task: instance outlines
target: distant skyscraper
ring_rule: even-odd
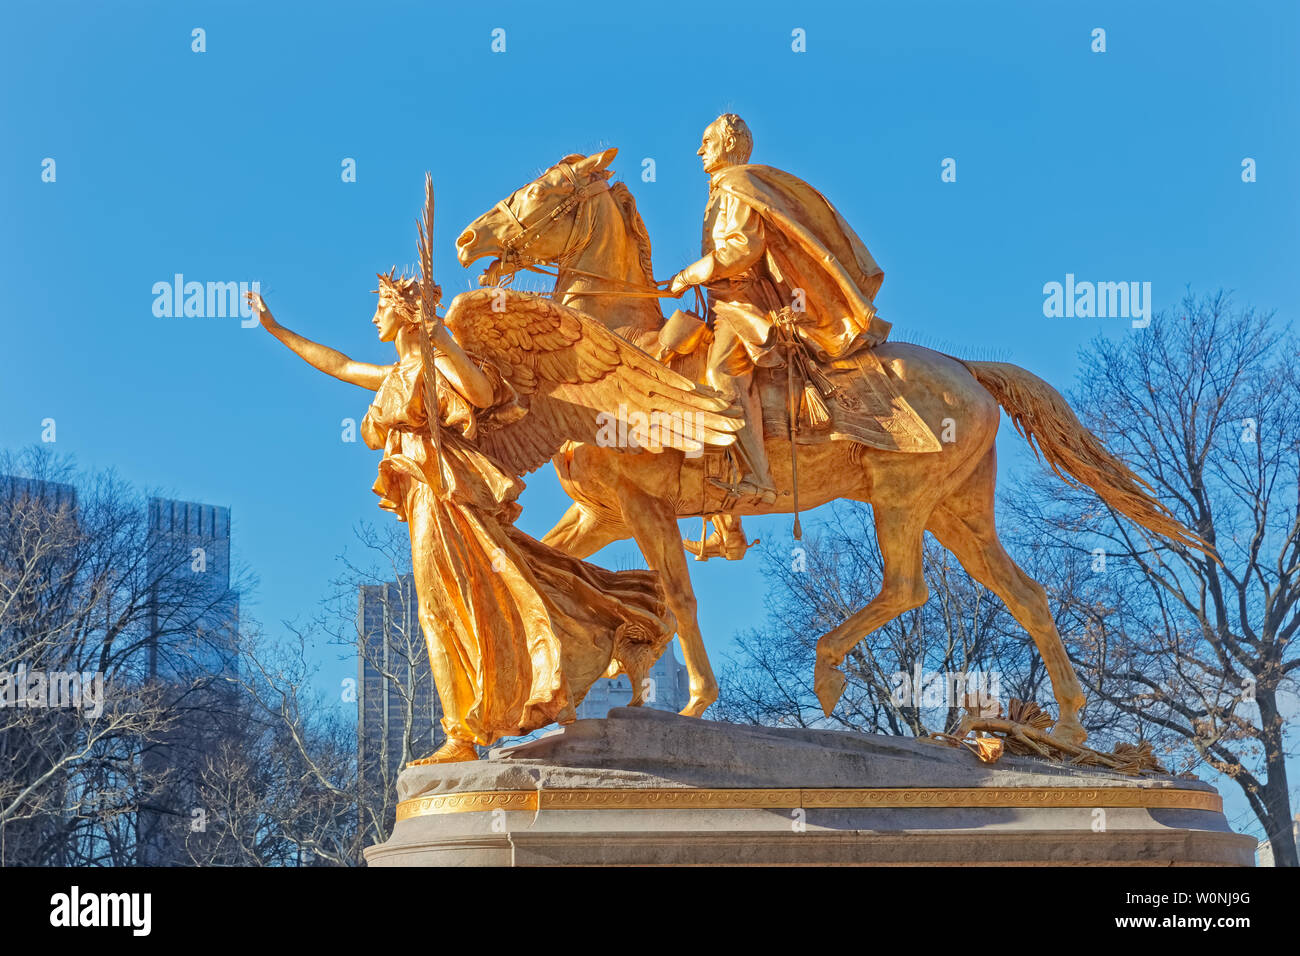
[[[75,487],[70,484],[8,475],[0,475],[0,501],[5,501],[10,507],[19,503],[25,498],[38,499],[49,511],[56,511],[65,505],[75,510],[77,506],[77,493]]]
[[[380,585],[363,585],[359,590],[357,625],[359,640],[358,675],[358,769],[364,811],[384,821],[385,832],[392,827],[397,776],[408,761],[429,755],[442,743],[441,708],[432,677],[427,650],[420,626],[413,579],[409,574],[397,582]]]
[[[238,695],[232,681],[238,676],[239,594],[230,588],[230,515],[227,507],[151,497],[148,502],[147,568],[152,589],[146,675],[172,689],[173,703],[180,715],[176,723],[145,752],[144,765],[148,779],[166,779],[163,791],[153,795],[138,815],[137,854],[141,865],[182,865],[191,861],[187,847],[204,841],[204,829],[192,826],[206,811],[197,792],[204,763],[219,747],[222,739],[230,734],[238,715]]]
[[[227,507],[152,497],[148,502],[148,570],[156,590],[151,623],[149,675],[168,682],[236,676],[238,666],[237,640],[239,617],[239,595],[230,588],[230,513]]]
[[[0,474],[0,551],[11,561],[31,560],[50,569],[60,560],[64,544],[74,544],[79,526],[78,499],[76,488],[69,484]],[[39,553],[31,553],[33,548],[39,548]]]
[[[60,585],[79,558],[77,494],[72,485],[0,474],[0,575],[4,580],[5,601],[0,616],[0,654],[5,680],[13,679],[16,669],[67,671],[82,669],[76,652],[79,629],[61,628],[63,603],[50,595],[63,589]],[[39,788],[50,807],[75,804],[69,793],[68,775],[56,772],[63,747],[58,741],[75,741],[75,730],[53,713],[35,725],[13,718],[13,712],[0,710],[0,766],[12,793],[30,787]],[[26,817],[21,813],[0,825],[0,865],[63,862],[48,851],[60,843],[50,835],[74,823],[42,814]]]

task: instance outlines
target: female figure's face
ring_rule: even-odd
[[[379,340],[383,342],[390,342],[395,340],[402,324],[402,318],[396,302],[385,293],[381,293],[379,301],[371,323],[377,327]]]

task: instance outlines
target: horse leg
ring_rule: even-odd
[[[544,543],[572,556],[585,559],[609,544],[629,537],[630,533],[626,526],[619,522],[592,511],[580,503],[574,502],[555,526],[540,540]]]
[[[718,697],[718,686],[709,661],[697,620],[697,601],[689,575],[689,567],[682,544],[676,514],[671,504],[665,499],[625,488],[620,495],[620,503],[625,520],[650,567],[661,575],[667,604],[677,621],[677,633],[689,679],[690,699],[680,714],[699,718]]]
[[[923,553],[924,513],[914,508],[881,505],[875,508],[876,533],[884,565],[881,590],[868,604],[818,639],[814,675],[814,689],[825,713],[829,716],[842,694],[846,683],[844,675],[838,668],[845,655],[863,638],[896,617],[923,604],[929,595],[923,574]]]
[[[1006,552],[997,534],[994,518],[994,491],[996,476],[996,455],[992,449],[962,487],[932,512],[928,527],[938,540],[955,556],[970,575],[998,596],[1033,639],[1045,663],[1060,713],[1052,733],[1068,743],[1081,745],[1088,736],[1078,717],[1086,699],[1053,619],[1044,589],[1018,566]]]

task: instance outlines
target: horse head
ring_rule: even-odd
[[[608,178],[614,173],[608,167],[618,151],[612,148],[586,157],[578,153],[566,156],[534,180],[516,190],[469,224],[456,241],[458,261],[465,267],[486,256],[496,257],[480,278],[480,284],[489,285],[524,268],[541,264],[561,264],[572,259],[589,236],[596,201],[609,190]]]
[[[614,172],[608,168],[618,151],[612,148],[587,156],[569,155],[470,223],[457,239],[457,258],[463,267],[485,257],[495,257],[478,280],[482,286],[508,283],[516,271],[548,265],[556,267],[556,283],[552,294],[556,301],[589,313],[611,329],[640,345],[646,344],[664,320],[655,297],[649,238],[627,185],[607,182]]]

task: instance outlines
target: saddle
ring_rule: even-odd
[[[942,448],[939,438],[902,395],[901,384],[870,348],[864,348],[849,356],[826,363],[813,364],[809,374],[796,375],[795,389],[798,395],[798,418],[793,440],[802,446],[830,441],[850,441],[879,450],[904,453],[937,452]],[[757,382],[763,410],[763,432],[765,440],[790,437],[790,389],[787,368],[761,369]]]
[[[813,445],[831,441],[851,441],[878,450],[903,453],[936,452],[942,447],[936,434],[904,398],[901,382],[870,348],[861,348],[846,356],[826,362],[817,360],[800,340],[792,336],[787,340],[786,361],[776,366],[758,367],[756,379],[763,415],[764,441],[789,440],[791,433],[791,409],[797,402],[798,414],[793,440],[799,445]],[[695,314],[677,310],[651,340],[648,350],[678,372],[702,384],[712,331]]]
[[[832,441],[848,441],[879,450],[906,453],[937,452],[942,446],[937,436],[903,396],[902,384],[871,348],[862,348],[836,360],[818,361],[794,331],[794,316],[778,315],[777,330],[786,359],[777,365],[758,367],[755,379],[762,411],[764,442],[793,440],[797,445],[814,445]],[[714,334],[695,313],[676,310],[657,333],[650,331],[638,344],[679,373],[697,382],[704,383],[707,353]],[[721,512],[705,517],[700,540],[683,539],[684,547],[701,562],[715,556],[739,561],[753,544],[746,539],[739,516],[728,514],[730,500],[724,499]],[[705,472],[722,478],[729,469],[721,460],[722,451],[706,452]],[[801,537],[797,511],[797,476],[794,537]],[[796,427],[791,428],[792,409]]]

